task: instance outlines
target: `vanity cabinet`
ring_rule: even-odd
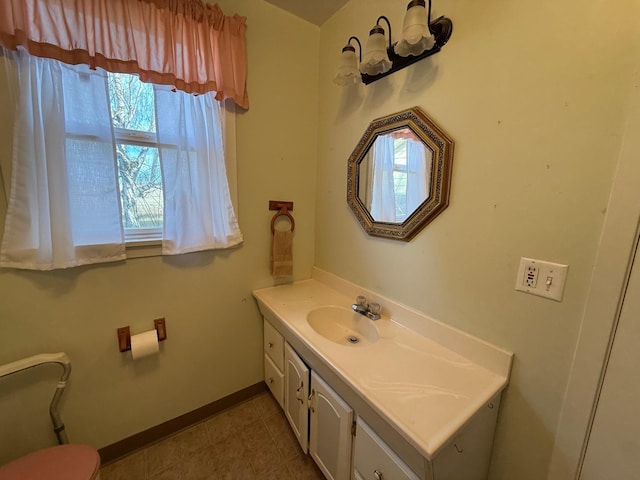
[[[284,286],[270,287],[253,292],[265,321],[264,345],[265,379],[271,391],[282,407],[303,451],[311,456],[329,480],[486,480],[502,391],[507,386],[513,354],[443,324],[386,299],[385,307],[395,318],[385,317],[372,324],[376,333],[366,345],[347,345],[316,329],[312,320],[318,311],[324,312],[324,319],[331,324],[331,315],[360,294],[375,298],[375,294],[319,270],[313,270],[318,277]]]

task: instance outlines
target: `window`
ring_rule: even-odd
[[[35,57],[20,49],[0,56],[1,62],[13,62],[4,71],[16,73],[14,94],[16,107],[12,185],[0,255],[0,266],[35,269],[54,269],[126,258],[124,243],[145,240],[162,240],[162,254],[175,254],[234,246],[242,242],[242,235],[237,224],[227,175],[225,145],[225,108],[209,93],[197,96],[142,82],[134,75],[108,73],[100,69],[92,70],[84,65],[71,66],[54,60]]]
[[[2,92],[15,106],[12,166],[10,195],[0,253],[0,266],[44,270],[126,259],[125,239],[161,237],[163,255],[230,247],[242,241],[231,198],[225,163],[224,119],[228,114],[219,102],[227,100],[244,109],[250,108],[246,82],[245,16],[226,16],[218,6],[202,0],[182,2],[158,2],[122,0],[103,1],[96,10],[94,0],[4,0],[0,32],[0,74],[8,73],[12,87]],[[138,73],[141,79],[155,86],[140,84],[133,76],[107,75],[104,71]]]
[[[382,134],[377,133],[372,145],[366,147],[365,153],[358,163],[358,195],[374,221],[398,224],[405,222],[416,210],[419,206],[429,199],[432,162],[433,153],[410,128],[401,128]]]

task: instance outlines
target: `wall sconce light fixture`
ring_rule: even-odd
[[[394,45],[392,41],[390,21],[384,16],[378,17],[375,25],[371,30],[363,52],[360,42],[357,37],[351,36],[342,51],[342,56],[339,68],[334,78],[335,83],[343,86],[361,82],[368,84],[436,53],[446,44],[452,33],[453,26],[451,20],[443,16],[431,21],[431,0],[427,11],[425,0],[410,0],[404,19],[401,37]],[[385,21],[388,28],[388,43],[384,27],[380,25],[381,20]],[[359,46],[359,53],[357,57],[352,40]]]

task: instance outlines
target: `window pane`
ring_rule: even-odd
[[[151,84],[142,83],[136,75],[108,73],[109,101],[113,126],[116,130],[118,171],[123,223],[127,240],[143,240],[157,237],[163,223],[163,199],[161,170],[156,138],[155,105],[154,89]],[[141,135],[140,131],[149,135]]]
[[[406,194],[407,190],[407,173],[395,170],[393,173],[394,188],[396,213],[396,221],[403,222],[407,217],[407,210],[406,206],[407,200]]]
[[[156,132],[154,105],[154,98],[153,85],[141,82],[136,75],[108,73],[110,104],[113,126],[118,128],[148,132]]]
[[[117,154],[124,229],[139,228],[162,227],[163,209],[162,180],[158,149],[153,147],[127,144],[117,144]]]
[[[67,185],[69,197],[69,210],[75,245],[95,245],[112,243],[116,244],[122,242],[122,230],[118,208],[118,192],[114,181],[115,173],[115,166],[113,160],[113,145],[109,142],[101,142],[97,141],[67,138],[65,143],[67,176]],[[106,102],[102,107],[106,109]]]
[[[394,139],[394,166],[393,177],[395,201],[395,213],[397,222],[403,222],[407,217],[407,140],[404,138]]]
[[[402,166],[407,164],[406,158],[407,154],[407,140],[403,138],[399,138],[394,140],[394,164],[397,166]]]

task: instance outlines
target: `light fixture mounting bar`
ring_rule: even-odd
[[[435,43],[433,47],[419,55],[403,57],[395,53],[393,46],[391,46],[386,50],[392,63],[391,68],[386,72],[375,75],[361,74],[363,83],[368,84],[402,69],[408,66],[434,54],[440,51],[443,46],[447,43],[452,33],[453,26],[451,20],[442,16],[430,23],[430,29],[435,38]]]

